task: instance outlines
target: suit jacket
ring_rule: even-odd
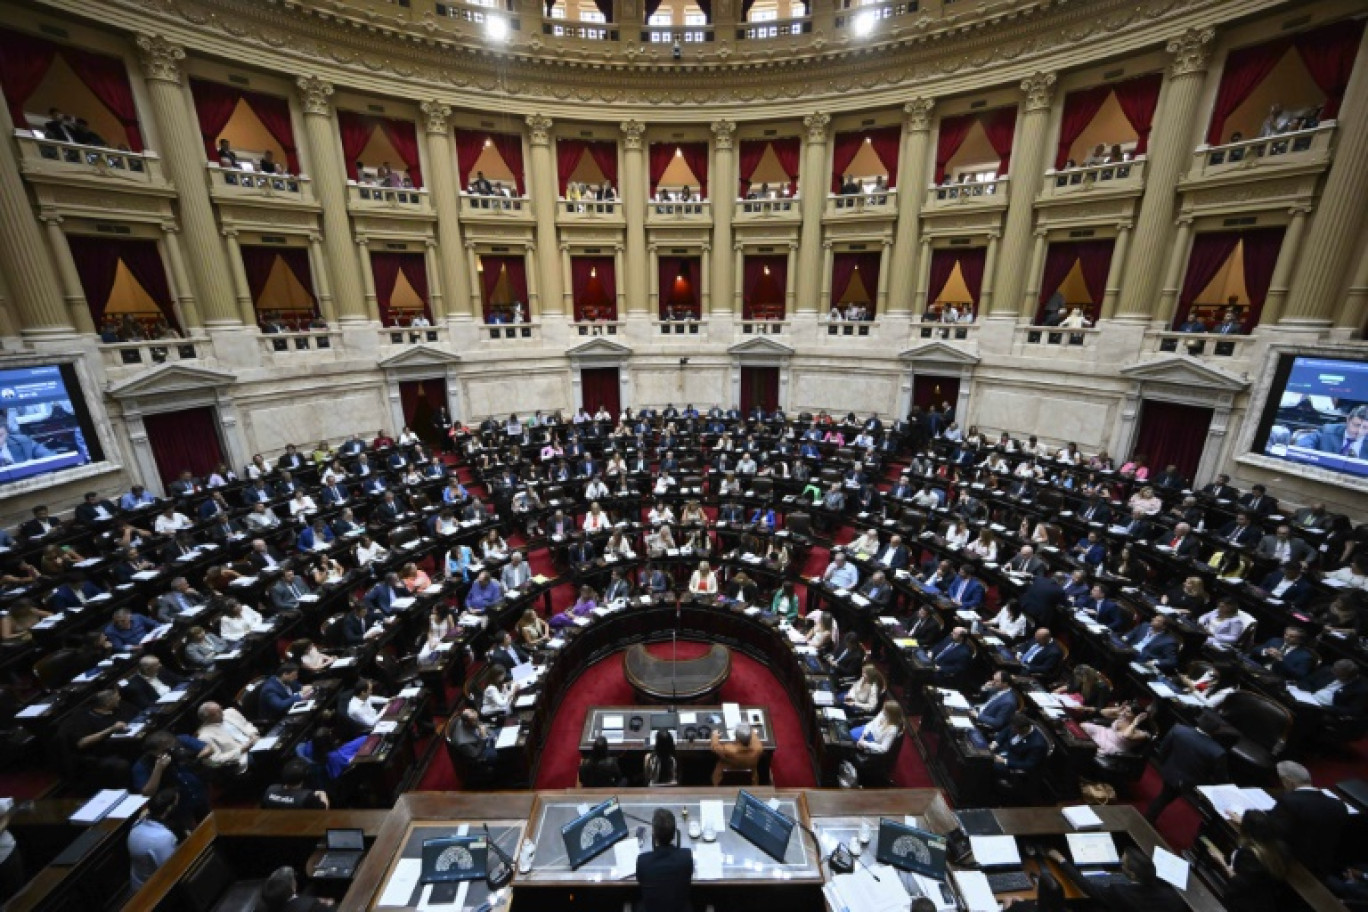
[[[638,855],[636,865],[636,879],[641,891],[641,901],[637,912],[689,912],[692,908],[690,896],[690,887],[693,871],[693,861],[691,849],[667,846]]]
[[[49,604],[53,608],[63,610],[80,607],[83,603],[71,584],[64,584],[53,591]],[[80,588],[80,592],[87,600],[103,593],[101,589],[91,581],[84,581]]]
[[[929,644],[938,642],[944,637],[944,628],[939,619],[934,614],[925,619],[919,618],[907,631],[907,636],[917,640],[919,644]]]
[[[1301,562],[1314,554],[1312,548],[1302,539],[1290,536],[1288,540],[1289,560]],[[1262,537],[1255,553],[1260,557],[1274,559],[1277,552],[1278,540],[1277,535],[1269,534]]]
[[[1063,660],[1063,652],[1057,642],[1051,640],[1048,644],[1037,649],[1037,644],[1033,641],[1021,648],[1020,655],[1023,666],[1027,673],[1037,676],[1047,678],[1053,675]]]
[[[1181,789],[1187,789],[1200,785],[1225,781],[1227,756],[1226,751],[1215,739],[1185,724],[1175,725],[1159,744],[1156,756],[1163,781]]]
[[[34,518],[19,525],[18,530],[23,538],[37,538],[56,530],[61,526],[57,520],[50,518],[44,522]],[[10,438],[10,445],[12,448],[14,438]]]
[[[1267,515],[1277,512],[1278,503],[1276,499],[1267,495],[1259,495],[1251,492],[1241,496],[1237,502],[1238,506],[1261,515]]]
[[[309,588],[306,582],[301,578],[296,576],[292,584],[288,584],[282,579],[277,581],[270,589],[270,601],[277,611],[299,610],[299,595],[309,593]]]
[[[893,592],[890,583],[876,584],[872,579],[860,589],[860,593],[876,607],[884,607],[890,603]]]
[[[297,680],[292,687],[288,686],[276,676],[271,676],[262,684],[259,695],[260,716],[273,721],[283,716],[301,698],[300,687]]]
[[[1099,542],[1099,543],[1089,545],[1085,543],[1080,543],[1081,549],[1079,556],[1082,561],[1087,564],[1095,567],[1101,565],[1106,556],[1106,547]]]
[[[1043,573],[1045,569],[1045,563],[1034,555],[1027,560],[1019,556],[1012,558],[1006,565],[1005,569],[1013,572],[1026,573],[1037,576]]]
[[[486,656],[487,661],[493,664],[502,666],[510,671],[515,665],[526,664],[529,660],[528,655],[519,647],[515,644],[511,644],[508,648],[496,648],[489,650]]]
[[[938,677],[952,677],[957,676],[968,670],[972,660],[972,652],[967,643],[956,643],[948,637],[935,645],[929,652],[934,660]]]
[[[249,554],[249,560],[254,567],[259,570],[263,570],[268,569],[269,565],[264,554],[253,549]],[[276,562],[277,567],[282,563],[283,559],[268,544],[266,553]]]
[[[1056,609],[1067,603],[1067,597],[1063,588],[1050,576],[1042,576],[1034,579],[1021,596],[1019,601],[1022,611],[1038,625],[1049,625]]]
[[[1110,522],[1111,516],[1111,511],[1109,505],[1099,501],[1098,503],[1084,505],[1080,510],[1078,514],[1079,518],[1088,522],[1096,522],[1106,524]]]
[[[321,497],[324,504],[333,505],[339,504],[345,501],[349,496],[348,490],[346,486],[342,484],[336,484],[323,487],[321,491]]]
[[[1220,538],[1238,547],[1252,547],[1261,540],[1262,529],[1252,523],[1242,528],[1232,521],[1220,529],[1219,534]]]
[[[140,674],[134,673],[123,686],[123,696],[125,701],[139,710],[143,710],[155,704],[159,698],[157,692],[149,682]],[[160,682],[172,688],[184,681],[182,677],[162,667],[157,677]]]
[[[945,591],[953,600],[958,595],[958,604],[967,610],[973,610],[977,608],[983,603],[985,592],[983,585],[977,579],[971,578],[967,580],[957,578],[949,583]]]
[[[994,732],[998,732],[1006,729],[1017,710],[1017,700],[1014,692],[1009,688],[996,692],[980,709],[978,715],[978,721],[980,725]]]
[[[75,508],[74,514],[77,521],[87,525],[102,521],[97,518],[97,507],[103,507],[111,519],[117,515],[119,509],[110,500],[101,500],[94,504],[82,503]]]
[[[895,548],[885,545],[878,553],[875,559],[880,563],[894,570],[904,568],[908,565],[908,550],[906,546],[900,545]]]
[[[1368,678],[1360,675],[1343,686],[1334,693],[1332,707],[1335,712],[1346,715],[1357,717],[1368,714]]]
[[[1139,648],[1141,642],[1150,632],[1148,625],[1143,624],[1130,631],[1125,638],[1125,642],[1138,649],[1137,658],[1141,662],[1155,661],[1161,669],[1169,670],[1177,666],[1179,643],[1174,635],[1166,631],[1155,635],[1143,649]]]
[[[1024,737],[1020,738],[1012,734],[1000,752],[1006,761],[1008,769],[1029,772],[1039,767],[1048,756],[1049,746],[1041,732],[1033,726],[1031,732]]]
[[[1312,593],[1311,586],[1305,576],[1298,578],[1285,590],[1281,596],[1273,596],[1273,590],[1284,582],[1285,576],[1282,570],[1275,570],[1263,579],[1260,587],[1272,596],[1296,607],[1302,607]]]
[[[1119,606],[1113,599],[1099,599],[1086,598],[1079,607],[1095,611],[1097,621],[1114,631],[1119,633],[1125,620]]]
[[[1186,558],[1196,556],[1200,543],[1199,539],[1194,535],[1189,534],[1180,538],[1176,535],[1171,537],[1162,543],[1172,548],[1174,556]]]
[[[1313,789],[1297,789],[1280,795],[1271,813],[1273,822],[1280,827],[1294,857],[1319,877],[1336,870],[1341,840],[1348,823],[1348,811],[1342,802]]]
[[[383,581],[374,586],[365,594],[363,601],[373,611],[388,613],[394,600],[408,595],[407,591],[402,591]]]
[[[854,677],[859,675],[866,657],[866,653],[863,648],[849,649],[843,648],[839,654],[832,659],[832,671],[839,677]]]
[[[1090,898],[1099,903],[1099,907],[1116,912],[1180,912],[1188,908],[1182,898],[1165,882],[1157,880],[1148,885],[1129,881],[1103,882],[1101,878],[1091,877],[1083,874],[1070,862],[1066,860],[1061,867],[1067,876]]]
[[[172,591],[159,596],[157,600],[156,617],[163,622],[170,621],[182,612],[180,593]],[[206,599],[198,594],[192,593],[184,596],[184,602],[191,608],[204,604]]]

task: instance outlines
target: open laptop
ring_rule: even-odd
[[[327,829],[325,839],[326,850],[314,872],[314,878],[351,878],[364,853],[364,830],[347,828],[345,829]]]

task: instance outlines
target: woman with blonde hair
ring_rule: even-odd
[[[885,754],[891,749],[898,736],[902,734],[905,726],[905,715],[900,705],[894,699],[886,699],[883,704],[881,712],[875,718],[865,725],[851,729],[851,736],[855,741],[856,750],[859,754],[870,755]]]
[[[517,625],[519,636],[525,646],[535,648],[544,645],[550,638],[550,629],[546,622],[539,617],[534,610],[529,608],[525,610]]]
[[[888,688],[887,681],[875,664],[867,662],[862,667],[862,675],[849,690],[838,697],[838,702],[849,710],[866,715],[872,715],[879,709],[881,701]]]
[[[718,591],[718,584],[715,572],[711,570],[709,563],[701,560],[695,572],[691,575],[688,586],[690,592],[696,595],[715,595]]]

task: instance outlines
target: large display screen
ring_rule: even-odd
[[[1310,465],[1357,478],[1368,478],[1368,361],[1360,361],[1301,356],[1285,356],[1279,366],[1255,443],[1255,450],[1269,456],[1297,464]]]
[[[24,479],[94,462],[103,458],[73,367],[69,365],[45,365],[0,370],[0,486]]]

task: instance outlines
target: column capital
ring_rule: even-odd
[[[333,84],[317,76],[301,76],[295,82],[300,91],[304,114],[328,116],[332,113],[331,97],[334,91]]]
[[[928,234],[923,234],[918,242],[924,247],[930,248],[934,242],[934,238]]]
[[[235,241],[239,235],[239,231],[235,228],[223,228],[220,233],[224,238]]]
[[[354,237],[355,244],[360,248],[364,248],[368,247],[370,240],[368,236],[363,234],[359,234]]]
[[[822,247],[828,250],[832,249],[834,245],[834,241],[830,239],[824,239],[822,242]]]
[[[733,147],[736,125],[733,121],[722,119],[711,124],[711,130],[714,136],[716,150],[731,150]]]
[[[1211,28],[1201,29],[1191,28],[1166,43],[1166,50],[1173,58],[1170,67],[1170,76],[1175,77],[1198,74],[1206,70],[1210,52],[1210,45],[1214,38],[1214,32]]]
[[[64,223],[64,218],[59,212],[49,209],[40,210],[39,216],[39,220],[48,225],[60,227]]]
[[[323,235],[319,232],[310,232],[307,236],[308,243],[315,246],[323,244]]]
[[[1314,207],[1308,203],[1304,203],[1288,207],[1288,214],[1294,218],[1301,216],[1307,216],[1313,211]]]
[[[437,100],[431,100],[420,103],[420,109],[423,113],[426,132],[430,134],[447,135],[449,128],[449,118],[451,111],[450,107]]]
[[[987,231],[986,234],[990,241],[996,240],[1000,240],[1002,236],[1001,228],[994,228]]]
[[[624,136],[624,151],[641,151],[644,144],[645,124],[636,120],[628,120],[620,123],[620,129]]]
[[[1048,110],[1051,106],[1054,89],[1057,78],[1056,74],[1051,72],[1037,72],[1022,80],[1020,87],[1026,96],[1025,109],[1027,113],[1040,110]]]
[[[1049,233],[1049,228],[1039,226],[1033,229],[1033,234],[1035,238],[1043,240],[1047,238]]]
[[[799,242],[795,240],[790,240],[787,245],[791,253],[792,252],[797,251],[801,246]]]
[[[429,249],[433,249],[438,247],[438,241],[434,238],[428,237],[424,239],[424,243],[425,247]]]
[[[174,220],[167,220],[160,223],[160,228],[164,234],[176,234],[180,232],[180,225]]]
[[[1124,232],[1133,230],[1134,224],[1133,220],[1125,219],[1116,223],[1116,228],[1118,232]]]
[[[474,239],[468,238],[464,240],[464,245],[467,250],[475,250],[479,243]]]
[[[927,132],[930,128],[930,115],[935,103],[933,98],[918,97],[904,104],[903,111],[907,115],[906,127],[909,132]]]
[[[807,115],[803,119],[803,123],[806,130],[806,138],[808,143],[824,143],[827,138],[827,130],[832,118],[827,112],[819,111]]]
[[[712,244],[706,241],[701,244],[701,251],[704,253],[710,253],[712,249]]]
[[[148,79],[179,84],[181,80],[181,62],[186,57],[184,48],[157,34],[143,34],[137,36],[136,41],[144,71]]]
[[[525,121],[530,131],[529,138],[530,144],[536,146],[545,146],[550,144],[550,131],[554,123],[550,117],[537,113],[527,115]]]

